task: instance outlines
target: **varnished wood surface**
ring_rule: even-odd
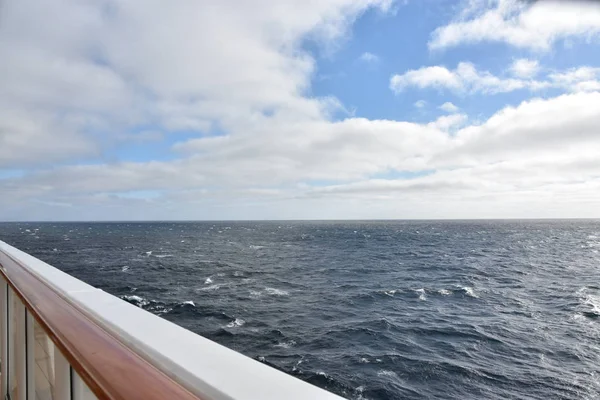
[[[74,369],[99,399],[122,400],[173,400],[177,399],[188,400],[200,399],[194,395],[146,361],[90,319],[81,311],[62,298],[57,292],[31,273],[15,259],[7,255],[12,260],[11,265],[0,265],[0,272],[57,347],[64,355]],[[165,338],[165,340],[178,340],[175,338]]]

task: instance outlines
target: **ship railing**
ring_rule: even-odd
[[[184,399],[223,400],[270,400],[281,399],[340,400],[337,396],[231,350],[85,283],[5,243],[0,240],[0,344],[1,398],[11,400],[62,400],[123,399],[165,400]]]

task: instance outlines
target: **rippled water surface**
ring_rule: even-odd
[[[427,398],[498,399],[591,399],[600,398],[600,221],[594,221],[366,222],[32,223],[0,223],[0,238],[83,280],[213,340],[312,383],[352,399],[423,399]]]

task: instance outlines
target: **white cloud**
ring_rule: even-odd
[[[549,74],[549,79],[557,86],[563,87],[573,91],[593,91],[600,90],[600,68],[594,67],[578,67],[562,72],[557,72]]]
[[[5,121],[0,129],[1,163],[43,163],[102,153],[114,132],[121,132],[140,126],[168,132],[174,130],[195,131],[200,136],[216,129],[232,132],[243,129],[247,122],[262,118],[263,113],[285,116],[291,120],[328,118],[329,112],[339,104],[329,99],[317,99],[306,96],[314,69],[314,57],[302,49],[303,40],[311,40],[326,50],[342,37],[356,17],[370,7],[389,9],[389,0],[341,0],[307,3],[297,0],[279,1],[276,8],[267,1],[251,2],[232,0],[213,3],[184,1],[173,4],[157,0],[120,2],[105,0],[95,2],[71,0],[44,1],[24,0],[3,3],[0,30],[0,113]]]
[[[411,70],[404,73],[393,75],[390,81],[390,87],[396,94],[410,87],[415,87],[421,89],[431,88],[438,89],[446,89],[461,94],[472,94],[476,93],[493,94],[504,93],[522,89],[533,91],[552,88],[575,92],[580,91],[596,91],[600,86],[600,68],[584,66],[560,72],[554,72],[538,79],[526,79],[524,75],[528,74],[533,76],[538,67],[526,60],[519,60],[508,69],[514,72],[514,68],[520,68],[519,73],[522,75],[518,78],[504,78],[496,76],[487,71],[478,71],[472,63],[464,62],[459,63],[456,69],[450,70],[442,66],[423,67],[416,70]]]
[[[578,37],[586,39],[595,39],[600,33],[600,5],[591,1],[542,1],[528,2],[513,0],[502,0],[486,1],[479,0],[468,2],[466,8],[461,12],[456,20],[435,30],[429,43],[429,48],[433,50],[446,48],[463,44],[471,44],[489,41],[502,42],[518,47],[544,51],[549,50],[557,40]]]
[[[519,78],[533,78],[538,73],[539,69],[539,64],[537,60],[521,59],[516,59],[509,68],[512,74]]]
[[[466,122],[468,118],[466,114],[452,114],[450,115],[441,116],[436,120],[428,125],[432,127],[443,131],[447,131],[453,128],[458,127],[462,125]]]
[[[90,125],[89,121],[74,114],[69,118],[61,118],[46,111],[34,110],[25,110],[0,102],[0,152],[0,168],[18,168],[26,166],[37,166],[59,161],[69,158],[77,160],[84,156],[98,156],[98,150],[96,145],[91,139],[79,134],[80,130]],[[51,136],[49,132],[56,132]]]
[[[464,62],[460,62],[455,70],[450,70],[442,66],[438,66],[424,67],[417,70],[410,70],[401,75],[393,75],[390,81],[390,87],[394,92],[399,93],[408,87],[427,88],[447,89],[458,92],[467,93],[475,93],[479,92],[492,94],[511,91],[524,88],[530,85],[529,83],[518,79],[509,78],[503,79],[497,77],[488,72],[479,72],[472,63]]]
[[[359,58],[360,61],[370,64],[378,63],[380,61],[380,57],[372,53],[368,52],[363,52]]]
[[[542,161],[549,165],[561,159],[574,163],[590,157],[600,156],[600,138],[596,127],[600,120],[600,108],[596,107],[600,99],[600,93],[596,92],[568,94],[549,99],[535,99],[524,102],[517,107],[508,107],[498,112],[482,124],[466,127],[457,132],[452,147],[443,153],[438,154],[436,163],[446,166],[493,164],[499,162],[519,164]],[[557,179],[565,175],[559,173],[553,179]],[[594,171],[585,171],[593,176]]]
[[[462,83],[459,77],[453,72],[442,66],[433,66],[431,67],[426,67],[416,70],[411,70],[401,75],[393,75],[390,80],[390,87],[393,91],[398,92],[402,91],[406,86],[415,86],[421,88],[435,87],[436,88],[449,88],[458,90],[462,88]]]
[[[414,103],[414,105],[415,107],[421,109],[425,107],[426,107],[427,103],[425,100],[419,100]]]
[[[136,163],[122,163],[70,166],[46,170],[29,176],[23,180],[0,180],[6,185],[16,182],[26,182],[30,187],[40,191],[40,195],[47,193],[66,195],[101,193],[113,193],[135,190],[188,190],[206,187],[217,188],[262,188],[277,185],[292,185],[305,181],[334,179],[345,181],[365,178],[372,174],[382,173],[388,170],[419,170],[426,167],[427,159],[446,145],[449,138],[442,132],[426,125],[404,122],[354,118],[334,123],[325,121],[303,122],[290,127],[286,120],[266,130],[261,124],[250,128],[247,135],[235,135],[200,138],[177,145],[178,150],[191,156],[175,161]]]
[[[450,102],[446,102],[440,106],[438,108],[449,113],[456,113],[459,109],[457,106]]]
[[[364,199],[380,196],[379,207],[391,207],[394,202],[414,207],[414,213],[419,214],[426,208],[428,216],[435,215],[436,206],[442,208],[441,216],[468,217],[500,217],[508,215],[515,217],[598,216],[592,209],[594,203],[600,201],[600,140],[596,127],[600,120],[600,109],[596,105],[600,99],[600,93],[576,93],[545,100],[537,99],[525,102],[516,107],[509,107],[497,113],[481,125],[471,125],[458,130],[444,148],[427,161],[430,174],[410,179],[371,179],[316,188],[311,193],[315,196],[336,196]],[[444,197],[444,202],[435,201],[435,197]],[[580,209],[573,208],[573,204],[579,204]]]

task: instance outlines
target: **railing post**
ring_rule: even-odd
[[[26,308],[26,370],[27,392],[27,400],[36,400],[35,383],[35,377],[34,375],[36,367],[35,358],[35,344],[34,321],[33,315]]]
[[[17,386],[18,400],[27,400],[27,370],[26,327],[26,306],[19,300],[17,300],[16,315],[16,321],[17,325],[15,330],[16,336],[16,347],[15,349],[17,373],[16,375],[17,379]]]
[[[0,390],[1,399],[6,399],[8,392],[8,317],[8,284],[4,279],[0,279],[0,309],[1,317],[0,315],[1,349],[0,353],[1,361],[0,363],[1,367],[0,371],[1,379],[1,392]]]
[[[7,396],[12,395],[13,385],[13,376],[15,373],[15,337],[14,330],[15,321],[14,292],[11,287],[7,287],[7,305],[6,309],[7,333],[7,372],[6,376],[7,380]]]
[[[71,368],[67,360],[62,353],[62,352],[57,349],[54,353],[55,372],[54,389],[55,391],[53,400],[71,400]]]
[[[84,384],[81,378],[71,367],[71,378],[72,396],[71,400],[84,400]]]

